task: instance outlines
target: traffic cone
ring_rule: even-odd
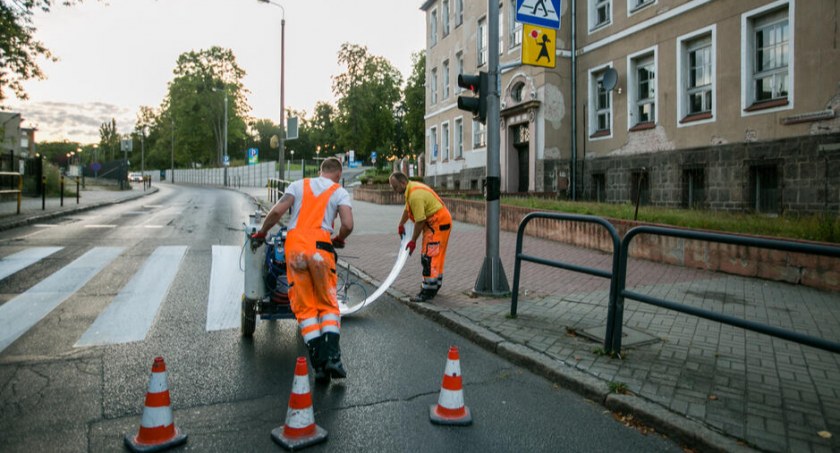
[[[270,432],[273,440],[285,449],[292,451],[310,446],[325,441],[328,435],[327,431],[315,424],[309,384],[309,378],[306,357],[299,357],[296,362],[295,373],[284,426],[276,428]]]
[[[471,413],[468,407],[465,406],[464,401],[458,349],[456,346],[451,346],[449,350],[448,356],[439,397],[438,404],[430,406],[430,418],[432,423],[444,425],[452,425],[463,426],[470,425],[472,421]]]
[[[134,452],[153,452],[162,450],[185,443],[188,435],[182,433],[174,424],[172,411],[170,405],[170,396],[167,384],[165,363],[163,357],[155,357],[152,369],[152,373],[145,400],[144,409],[138,434],[134,436],[126,434],[124,439],[127,447]]]

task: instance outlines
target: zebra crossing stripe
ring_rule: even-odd
[[[73,347],[79,347],[99,345],[128,343],[144,340],[152,325],[174,279],[188,246],[165,246],[158,248],[151,254],[142,267],[118,294],[110,305],[102,312]]]
[[[32,247],[4,258],[0,259],[0,281],[11,275],[19,271],[62,249],[64,247]]]
[[[212,248],[212,264],[206,326],[206,331],[224,330],[238,327],[240,322],[241,299],[244,288],[244,273],[240,265],[240,254],[243,247],[237,246],[214,246]]]
[[[124,247],[95,247],[84,254],[69,264],[23,293],[0,306],[0,353],[64,301],[81,288],[92,278],[118,256],[122,253]]]

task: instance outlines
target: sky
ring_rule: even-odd
[[[27,81],[24,85],[30,99],[20,102],[11,92],[5,109],[20,112],[25,120],[23,127],[37,127],[36,141],[66,140],[84,143],[98,143],[100,124],[115,118],[120,133],[132,131],[140,106],[160,107],[179,54],[218,46],[231,49],[246,74],[243,80],[253,118],[280,121],[281,19],[285,16],[285,106],[311,114],[318,101],[334,102],[331,79],[344,71],[337,61],[337,52],[344,42],[366,46],[370,54],[385,57],[408,79],[411,71],[411,55],[425,48],[425,17],[420,8],[422,0],[271,0],[284,8],[251,0],[85,0],[82,4],[69,7],[56,6],[48,13],[35,13],[36,36],[58,59],[57,63],[40,58],[39,64],[47,79]]]

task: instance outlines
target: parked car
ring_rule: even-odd
[[[131,172],[133,173],[129,173],[128,178],[129,182],[141,182],[143,181],[143,177],[141,173]]]

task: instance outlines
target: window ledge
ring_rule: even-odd
[[[758,111],[788,105],[789,103],[788,98],[782,98],[778,99],[766,101],[756,102],[744,109],[744,111],[749,112]]]
[[[711,112],[701,112],[703,113],[690,114],[685,116],[680,122],[682,124],[708,119],[710,119],[713,117]]]
[[[596,138],[609,136],[611,132],[609,129],[605,129],[607,130],[600,130],[590,135],[590,138]]]
[[[656,126],[655,122],[640,122],[635,125],[628,130],[631,132],[641,131],[645,130],[654,129]]]

